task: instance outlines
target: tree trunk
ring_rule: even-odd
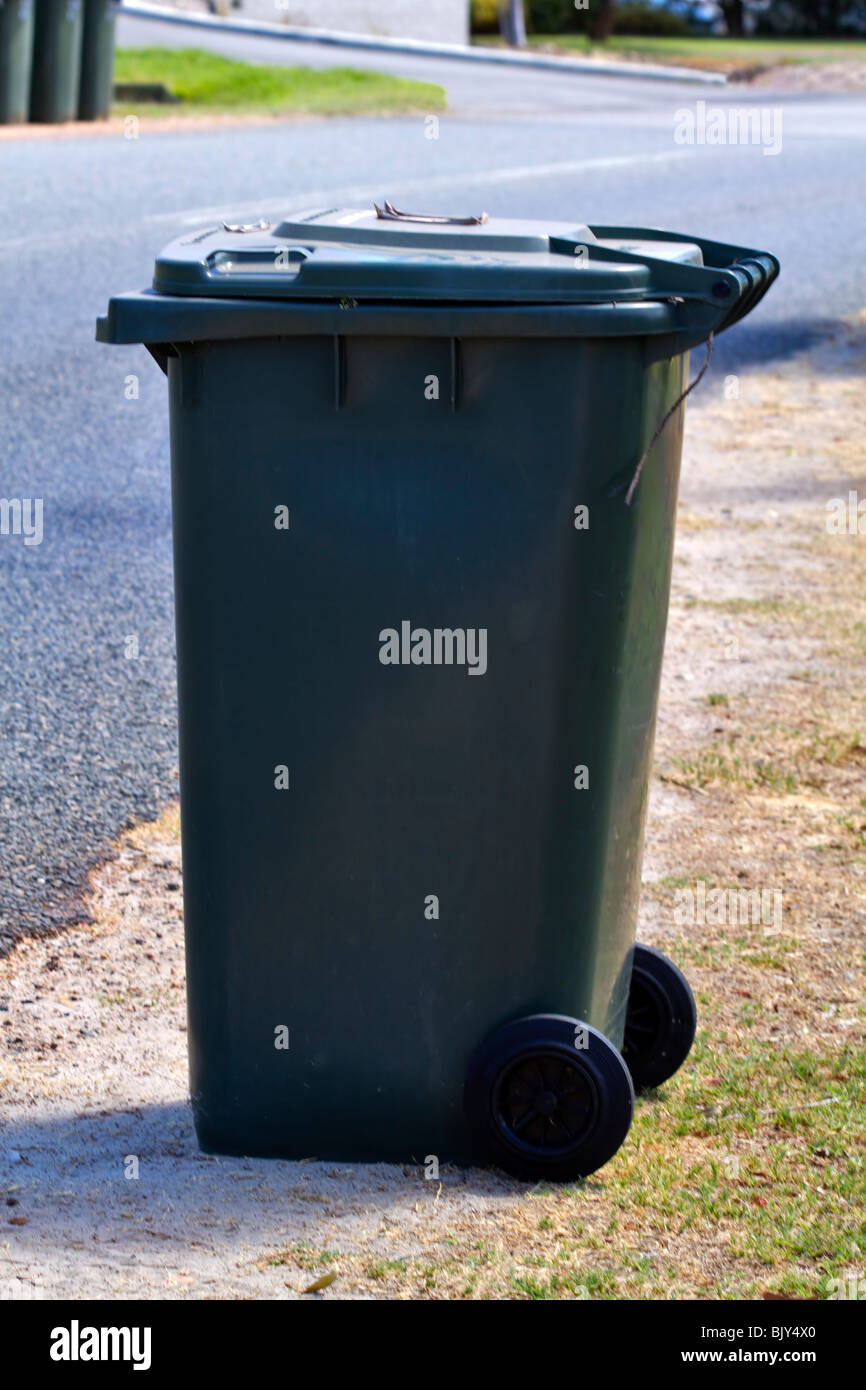
[[[742,37],[744,32],[744,5],[743,0],[720,0],[720,4],[726,24],[728,34],[733,37]]]
[[[591,15],[588,28],[589,38],[595,42],[603,42],[608,39],[612,31],[616,12],[617,0],[599,0],[597,7]]]
[[[499,0],[499,11],[500,31],[502,36],[509,45],[523,48],[526,44],[526,30],[523,0]]]

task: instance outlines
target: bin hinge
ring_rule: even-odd
[[[779,261],[769,253],[683,234],[674,234],[655,229],[597,225],[589,228],[595,240],[586,247],[568,238],[552,236],[549,241],[551,252],[569,255],[588,250],[588,261],[626,262],[644,266],[651,275],[650,293],[662,298],[712,306],[715,315],[697,341],[705,340],[707,331],[720,332],[736,322],[755,307],[779,273]],[[599,244],[611,241],[663,244],[673,242],[694,244],[701,250],[703,264],[699,265],[646,255],[643,250],[629,251],[625,247]]]

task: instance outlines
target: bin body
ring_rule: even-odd
[[[114,62],[116,18],[120,0],[83,0],[83,22],[80,79],[77,116],[81,120],[106,119],[111,111]]]
[[[610,488],[682,387],[683,358],[644,367],[639,343],[473,341],[462,344],[463,404],[424,400],[424,377],[449,371],[447,339],[363,339],[347,343],[345,405],[333,409],[333,343],[324,338],[188,346],[169,361],[179,669],[181,773],[192,1088],[200,1141],[212,1151],[392,1159],[436,1153],[465,1158],[460,1083],[472,1050],[491,1028],[525,1012],[571,1013],[621,1042],[640,881],[641,847],[669,582],[680,438],[670,430],[636,516]],[[381,665],[381,631],[485,629],[487,671],[473,676],[466,665]],[[573,528],[577,505],[589,505],[590,530]],[[274,507],[290,508],[288,531],[273,528]],[[279,1026],[289,1028],[289,1050],[274,1047]],[[578,766],[588,767],[589,789],[574,787]],[[274,788],[280,765],[288,767],[289,789]]]
[[[778,263],[763,254],[633,232],[490,222],[470,231],[425,225],[383,229],[365,212],[304,214],[263,235],[256,222],[188,235],[157,260],[154,293],[116,297],[97,332],[105,342],[145,341],[167,373],[170,407],[191,1096],[199,1141],[206,1150],[272,1156],[411,1161],[473,1157],[462,1092],[471,1055],[494,1030],[529,1015],[581,1021],[621,1048],[629,991],[655,719],[669,592],[688,351],[774,277]],[[672,407],[630,506],[625,498],[641,454]]]
[[[83,17],[81,0],[35,0],[35,18],[33,60],[30,96],[30,120],[34,122],[59,123],[75,119],[77,115]]]
[[[25,122],[28,118],[33,41],[33,0],[0,0],[0,124]]]

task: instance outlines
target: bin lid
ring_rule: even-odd
[[[677,274],[694,275],[692,267],[704,265],[698,244],[673,238],[644,240],[625,229],[602,229],[622,234],[598,237],[585,223],[489,218],[485,215],[450,217],[400,212],[389,202],[367,209],[317,209],[296,213],[278,222],[224,223],[173,241],[156,260],[153,290],[168,295],[296,299],[535,303],[596,303],[657,298],[676,293]]]

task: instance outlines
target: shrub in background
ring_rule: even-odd
[[[571,33],[585,33],[593,16],[598,8],[598,0],[591,0],[589,9],[576,9],[572,0],[526,0],[525,7],[528,32],[540,35],[551,35]],[[613,27],[614,33],[676,36],[688,33],[688,23],[683,14],[650,4],[645,0],[629,0],[619,4],[614,17]],[[471,25],[473,34],[494,34],[499,32],[499,13],[498,0],[471,0]]]

